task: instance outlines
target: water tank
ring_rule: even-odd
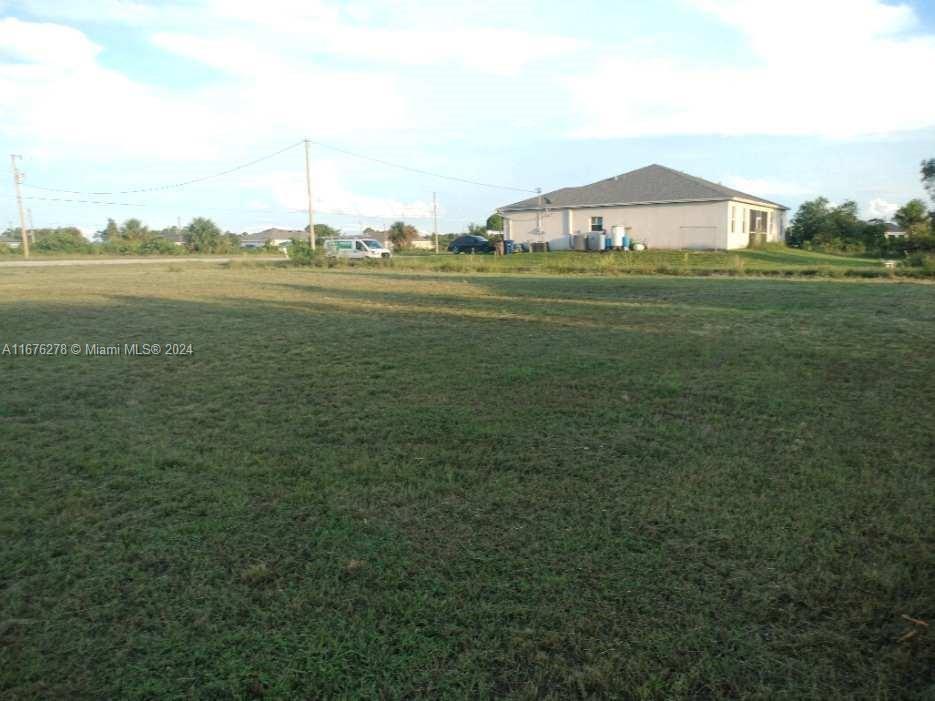
[[[620,225],[614,225],[611,229],[611,246],[614,248],[620,248],[624,246],[624,239],[626,235],[625,227]]]
[[[587,234],[577,233],[574,236],[573,246],[575,251],[583,251],[587,250]]]
[[[603,251],[605,246],[605,241],[603,232],[591,232],[588,243],[588,249],[594,251]]]

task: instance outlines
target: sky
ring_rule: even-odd
[[[441,232],[459,231],[534,190],[581,185],[656,162],[796,208],[813,197],[857,201],[863,216],[888,218],[906,200],[926,196],[919,182],[919,162],[935,155],[935,92],[930,87],[935,57],[935,0],[658,0],[647,2],[511,0],[334,2],[329,0],[0,0],[0,151],[22,155],[23,193],[35,227],[76,225],[89,235],[113,219],[139,218],[155,229],[207,215],[228,231],[256,231],[272,226],[300,228],[307,224],[304,139],[309,139],[316,220],[350,232],[403,220],[431,232],[432,194],[436,193]],[[0,228],[18,222],[11,174],[0,180]],[[210,176],[262,158],[251,166],[182,187],[163,187]]]

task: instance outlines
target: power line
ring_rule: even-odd
[[[268,160],[299,146],[308,143],[356,158],[426,176],[487,188],[535,194],[535,190],[491,183],[435,172],[369,156],[337,146],[314,140],[303,140],[291,144],[277,151],[217,173],[201,177],[168,184],[116,191],[83,191],[24,184],[28,188],[57,193],[94,196],[132,194],[162,191],[179,188],[224,176]]]
[[[277,151],[217,173],[180,182],[156,186],[119,191],[82,191],[53,188],[24,184],[28,187],[39,190],[69,194],[101,196],[99,195],[118,195],[160,191],[179,188],[227,175],[270,159],[303,144],[303,142],[299,141]]]
[[[364,155],[339,147],[312,140],[307,140],[312,144],[357,158],[408,171],[432,177],[495,189],[507,190],[534,194],[538,191],[528,189],[489,183],[448,175],[412,167],[385,160]]]
[[[75,203],[99,205],[120,206],[141,207],[154,206],[149,204],[117,202],[107,202],[91,200],[64,198],[55,198],[31,196],[27,196],[22,199],[38,201],[57,202]],[[106,193],[97,193],[101,195]],[[70,191],[61,191],[64,192],[72,192]]]
[[[161,204],[147,203],[136,203],[65,198],[58,198],[31,196],[24,196],[24,200],[105,206],[150,207],[165,207]],[[397,217],[415,220],[429,220],[433,216],[428,214],[424,216],[402,212],[389,215],[385,214],[366,214],[360,211],[328,210],[316,208],[316,212],[327,215],[353,217],[368,219],[379,219]],[[296,214],[305,213],[307,210],[294,208],[286,209],[250,209],[240,208],[203,206],[199,205],[199,209],[214,211],[236,212],[241,213],[245,212],[258,215],[275,214]],[[472,221],[471,217],[440,216],[439,219],[445,221]]]

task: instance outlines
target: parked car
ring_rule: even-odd
[[[453,240],[448,247],[448,251],[454,254],[465,253],[492,253],[495,247],[485,237],[477,235],[463,235]]]
[[[326,257],[354,259],[387,259],[391,257],[391,251],[386,248],[377,240],[368,238],[338,238],[340,239],[325,239],[324,246]]]

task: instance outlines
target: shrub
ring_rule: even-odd
[[[181,255],[187,250],[160,236],[148,236],[147,238],[137,239],[118,238],[107,241],[100,245],[100,251],[105,254],[118,255]]]
[[[51,230],[45,233],[33,243],[32,248],[37,252],[82,253],[89,253],[94,251],[92,245],[76,230],[62,229],[60,230]]]
[[[19,250],[14,248],[6,243],[0,242],[0,256],[15,255],[19,254]]]
[[[322,249],[318,248],[313,250],[306,239],[295,238],[291,240],[291,244],[288,249],[289,260],[294,264],[307,266],[322,267],[326,264],[327,260]]]
[[[935,254],[919,250],[908,255],[903,263],[907,267],[919,268],[930,271],[935,271]]]

